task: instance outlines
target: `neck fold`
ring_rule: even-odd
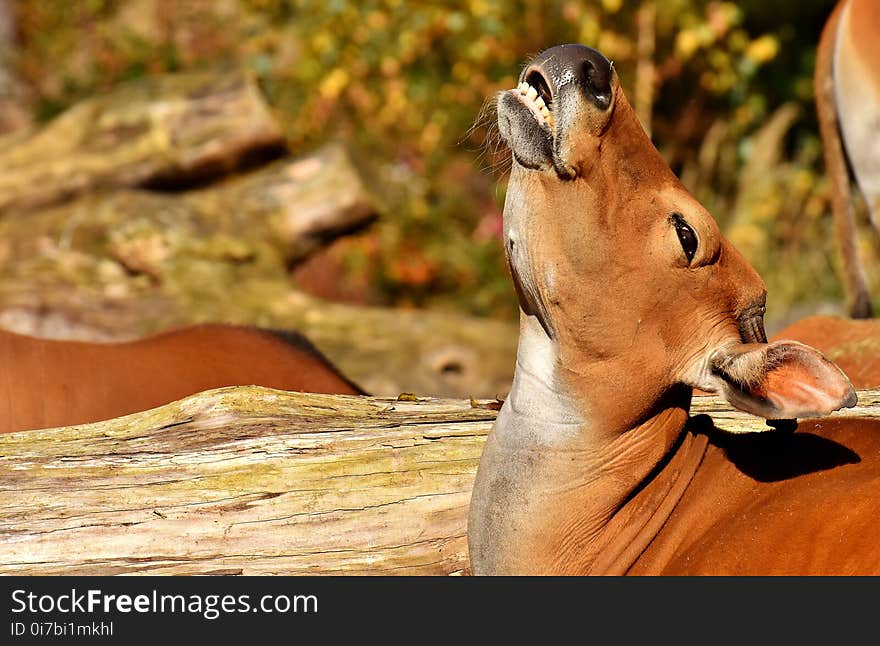
[[[613,574],[625,572],[661,527],[696,470],[706,445],[684,431],[690,391],[673,392],[645,421],[622,433],[609,434],[589,417],[590,403],[575,400],[558,379],[556,347],[535,318],[523,314],[515,377],[510,393],[503,406],[482,455],[472,496],[468,532],[472,566],[475,574]]]

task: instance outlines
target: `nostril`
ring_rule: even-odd
[[[610,106],[611,100],[611,88],[610,65],[606,66],[597,66],[593,61],[588,59],[584,62],[583,71],[583,77],[585,86],[588,93],[595,105],[602,110],[606,110]]]
[[[552,109],[552,93],[549,84],[541,72],[536,69],[533,69],[526,75],[525,82],[535,89],[543,100],[548,109]]]

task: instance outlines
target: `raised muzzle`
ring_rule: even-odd
[[[544,93],[548,94],[551,101],[573,92],[578,93],[577,100],[585,99],[598,110],[605,111],[611,106],[613,95],[612,89],[613,67],[610,61],[597,50],[578,44],[566,44],[550,48],[541,53],[524,69],[520,77],[520,82],[525,82],[538,90],[545,102],[549,99]]]
[[[498,120],[500,132],[518,162],[524,167],[539,170],[554,170],[561,179],[573,179],[577,174],[578,155],[574,152],[579,138],[600,136],[607,127],[613,111],[618,85],[616,75],[610,61],[594,49],[579,44],[565,44],[545,50],[526,66],[520,76],[518,87],[500,94],[498,100]]]

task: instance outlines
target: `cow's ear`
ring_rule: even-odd
[[[820,417],[839,409],[854,406],[857,402],[857,395],[849,380],[840,368],[815,349],[799,342],[783,340],[768,344],[741,344],[728,347],[715,353],[711,360],[712,373],[720,392],[730,404],[744,411],[769,419],[784,419]]]

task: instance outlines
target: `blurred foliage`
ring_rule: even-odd
[[[263,0],[40,0],[16,0],[21,40],[20,71],[38,98],[38,117],[47,120],[76,100],[129,78],[217,64],[242,64],[258,76],[294,150],[308,149],[330,138],[354,144],[377,176],[390,215],[368,232],[347,240],[339,254],[351,274],[367,275],[373,292],[388,304],[443,305],[499,317],[512,317],[517,309],[498,240],[504,194],[506,155],[484,144],[488,119],[476,120],[495,91],[513,86],[520,67],[534,53],[559,42],[580,42],[598,48],[613,60],[631,101],[641,63],[647,63],[650,115],[642,114],[656,144],[683,181],[710,210],[764,276],[771,290],[771,315],[826,301],[842,304],[824,172],[813,107],[811,78],[817,37],[834,2],[814,0],[745,1],[739,3],[693,0],[655,2],[549,0],[539,1],[460,0],[451,2]],[[645,6],[656,12],[647,26],[636,17]],[[640,36],[654,47],[640,49]]]

